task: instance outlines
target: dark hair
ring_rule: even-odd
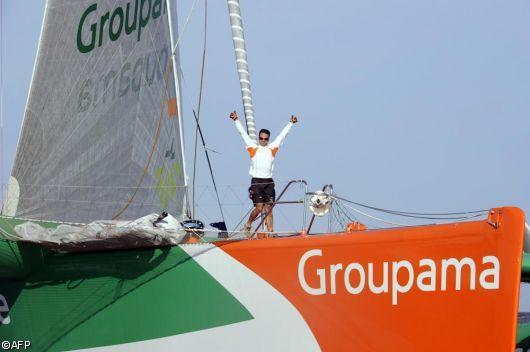
[[[268,135],[270,138],[270,134],[271,134],[269,130],[267,129],[261,129],[259,132],[258,136],[262,133],[264,133]]]

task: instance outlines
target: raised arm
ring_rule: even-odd
[[[230,113],[230,117],[235,123],[236,128],[241,136],[247,148],[248,147],[257,147],[257,143],[251,139],[240,122],[237,115],[235,111]]]
[[[286,125],[280,133],[269,145],[272,148],[278,148],[281,146],[287,135],[290,131],[293,125],[298,121],[296,116],[292,115],[291,118],[290,122]]]

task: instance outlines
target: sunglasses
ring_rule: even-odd
[[[270,139],[268,138],[263,138],[259,137],[259,141],[260,140],[268,141]]]

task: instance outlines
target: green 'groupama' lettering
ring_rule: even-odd
[[[78,50],[82,53],[87,53],[93,50],[96,46],[100,47],[107,42],[107,36],[112,42],[119,39],[122,34],[129,35],[137,31],[136,35],[137,41],[140,41],[143,28],[147,26],[151,19],[155,20],[167,11],[166,1],[162,6],[162,0],[136,0],[126,4],[125,10],[119,6],[112,11],[107,12],[98,17],[96,21],[90,21],[89,15],[97,11],[97,3],[90,5],[81,16],[77,32],[77,44]],[[86,33],[89,33],[87,37]]]

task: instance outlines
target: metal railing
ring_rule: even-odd
[[[253,238],[257,233],[260,228],[264,223],[269,215],[277,204],[303,204],[303,215],[302,228],[301,233],[305,233],[305,225],[307,208],[306,199],[307,199],[306,195],[308,191],[308,183],[304,180],[290,180],[284,188],[276,200],[272,204],[268,210],[262,217],[261,221],[253,232],[250,238]],[[292,185],[296,183],[303,184],[305,189],[304,196],[303,200],[297,201],[279,201],[290,187]]]

